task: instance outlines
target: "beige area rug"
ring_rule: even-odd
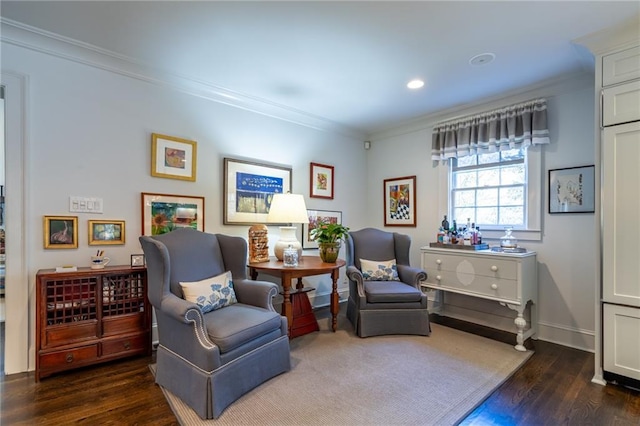
[[[454,425],[464,418],[527,360],[534,352],[517,352],[513,346],[432,323],[432,336],[386,336],[357,338],[345,317],[340,314],[337,333],[329,332],[329,319],[319,319],[320,331],[290,340],[292,370],[268,381],[242,397],[228,407],[218,419],[204,421],[179,399],[164,389],[162,390],[181,425],[426,425]]]

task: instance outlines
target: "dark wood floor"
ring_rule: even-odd
[[[0,377],[0,425],[63,425],[81,423],[92,425],[177,425],[176,420],[161,391],[154,383],[147,365],[153,361],[152,357],[141,357],[52,376],[36,384],[33,373],[23,373]],[[637,391],[614,385],[602,386],[591,383],[594,361],[593,354],[542,341],[528,341],[527,345],[535,350],[535,355],[460,424],[465,425],[629,425],[640,426],[640,395]],[[433,316],[433,321],[502,341],[513,343],[514,335],[443,317]],[[321,310],[318,315],[326,314]]]

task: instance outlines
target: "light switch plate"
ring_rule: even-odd
[[[69,201],[69,211],[73,213],[96,213],[103,214],[103,198],[89,197],[70,196]]]

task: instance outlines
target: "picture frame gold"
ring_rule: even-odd
[[[78,216],[43,216],[43,226],[44,248],[47,249],[74,249],[78,248]]]
[[[204,232],[205,206],[205,199],[201,196],[189,196],[168,194],[146,193],[141,193],[142,215],[142,235],[160,235],[181,227],[190,227]]]
[[[151,169],[151,175],[157,177],[191,181],[196,181],[197,159],[197,142],[176,137],[153,133],[152,138]]]
[[[384,214],[384,226],[401,226],[416,227],[416,206],[417,202],[416,197],[416,175],[387,179],[385,179],[383,184]]]
[[[88,235],[89,245],[121,245],[125,244],[125,221],[121,220],[88,220]]]

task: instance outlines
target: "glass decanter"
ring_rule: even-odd
[[[506,227],[505,230],[505,235],[500,238],[500,247],[504,249],[510,249],[517,248],[517,240],[512,234],[513,228],[511,227]]]

